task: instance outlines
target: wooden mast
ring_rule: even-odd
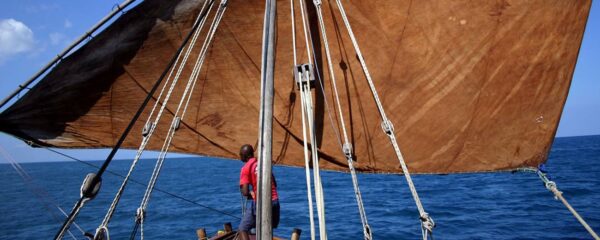
[[[276,31],[275,27],[276,11],[276,2],[272,0],[266,0],[265,5],[265,12],[263,34],[262,63],[261,68],[261,107],[259,119],[258,172],[257,210],[256,214],[257,232],[258,239],[272,239],[272,230],[271,215],[272,211],[271,200],[271,181],[272,135],[273,103],[274,86],[275,46],[275,39]]]

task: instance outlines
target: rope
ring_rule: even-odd
[[[173,65],[177,58],[175,55],[170,61],[168,65],[147,95],[121,136],[98,171],[95,178],[92,179],[92,182],[100,182],[102,175],[112,160],[114,156],[137,121],[146,106],[163,80],[169,68]],[[69,215],[55,236],[54,240],[61,239],[65,231],[70,225],[86,202],[92,199],[81,196],[75,204]],[[187,35],[182,44],[176,52],[176,55],[179,55],[187,44],[193,34],[199,26],[199,21],[196,21],[189,34]],[[203,13],[200,18],[204,18],[205,12]]]
[[[241,218],[231,213],[225,212],[205,205],[197,202],[178,195],[155,187],[155,191],[163,193],[172,197],[209,210],[225,215],[238,219],[242,219]],[[25,142],[30,145],[34,145],[64,157],[72,160],[86,165],[94,168],[99,169],[99,166],[90,163],[66,154],[47,147],[33,142],[22,139],[23,138],[15,137]],[[110,174],[124,179],[126,177],[123,175],[109,170],[105,171]],[[130,178],[129,181],[142,186],[146,186],[148,185],[132,178]]]
[[[315,127],[313,121],[313,106],[312,97],[310,94],[310,86],[307,84],[303,85],[305,97],[304,98],[306,102],[305,107],[305,113],[307,117],[309,130],[309,136],[311,140],[311,153],[313,164],[313,172],[315,195],[319,224],[320,235],[320,239],[327,240],[326,225],[325,218],[324,199],[321,179],[320,174],[319,160],[318,153],[316,137],[314,133],[315,131]],[[305,78],[309,78],[308,73],[307,72]]]
[[[600,240],[600,238],[595,232],[587,223],[577,212],[566,200],[562,195],[562,192],[558,190],[557,186],[555,182],[550,180],[547,174],[543,169],[543,166],[536,172],[545,185],[545,187],[555,195],[555,199],[561,200],[561,201],[574,216],[595,240]]]
[[[222,15],[222,11],[224,11],[226,5],[222,4],[227,1],[225,0],[221,2],[221,7],[218,14],[213,21],[210,32],[205,41],[201,52],[200,56],[197,61],[191,76],[185,89],[182,98],[174,115],[177,116],[180,111],[182,106],[184,106],[184,111],[183,109],[181,116],[181,120],[184,117],[188,106],[191,95],[190,89],[193,89],[198,78],[200,70],[206,56],[208,48],[208,43],[213,37],[216,30],[216,27],[221,19]],[[176,120],[174,120],[168,133],[167,138],[163,144],[163,147],[159,156],[159,160],[156,165],[155,170],[153,174],[148,189],[150,189],[144,198],[147,205],[149,196],[155,184],[164,159],[168,151],[168,147],[169,147],[174,135],[176,129],[175,128]],[[183,103],[184,98],[185,100],[186,98],[185,105]]]
[[[304,1],[303,0],[299,0],[300,4],[300,8],[303,26],[307,54],[307,58],[310,64],[311,59],[312,59],[310,51],[310,48],[311,44],[309,44],[310,35],[309,34],[309,29],[307,26],[307,19],[305,11]]]
[[[353,45],[359,59],[362,68],[372,93],[382,120],[382,127],[384,131],[388,136],[392,144],[402,168],[403,172],[420,215],[421,225],[423,232],[427,232],[428,234],[423,234],[423,239],[428,239],[428,235],[432,235],[432,231],[435,225],[432,219],[425,211],[420,200],[401,152],[396,139],[393,126],[391,122],[386,115],[382,104],[380,100],[370,74],[367,67],[363,56],[349,22],[343,6],[340,0],[336,0],[340,12],[345,25],[347,29]]]
[[[300,5],[303,19],[303,23],[306,43],[307,47],[307,53],[309,60],[313,60],[316,63],[316,55],[314,47],[312,47],[312,38],[310,34],[307,33],[311,31],[306,27],[306,22],[307,22],[302,1],[301,1]],[[315,71],[317,78],[319,81],[319,85],[322,91],[321,92],[323,95],[326,109],[330,109],[327,99],[328,98],[324,95],[325,91],[324,86],[319,71],[319,65],[315,64]],[[337,128],[333,125],[334,121],[332,115],[330,111],[328,111],[328,115],[332,129],[336,134],[340,148],[344,149],[341,138],[340,139],[340,134]],[[360,195],[360,190],[357,188],[354,189],[358,191],[358,201],[362,202],[362,199]],[[354,174],[353,179],[353,185],[358,186],[357,180]],[[367,233],[371,236],[370,226],[369,228],[367,224]],[[364,213],[364,210],[360,210],[363,204],[359,204],[359,211]],[[351,171],[354,170],[352,163],[349,164]],[[312,50],[313,54],[313,59],[311,59],[310,50]],[[366,221],[366,214],[364,218]],[[310,38],[310,44],[308,43]],[[361,216],[361,222],[363,219]]]
[[[320,0],[314,2],[316,7],[319,24],[324,43],[329,71],[334,91],[335,101],[336,102],[344,139],[344,143],[341,149],[347,160],[351,175],[356,199],[363,228],[363,232],[365,240],[372,239],[372,235],[365,212],[361,194],[359,187],[355,169],[353,165],[352,150],[352,146],[349,141],[344,119],[336,82],[335,74],[333,68],[328,40],[325,27]]]
[[[178,106],[174,116],[174,118],[168,132],[154,169],[149,183],[139,208],[138,211],[138,215],[139,221],[136,221],[136,225],[140,223],[141,236],[143,240],[143,227],[145,211],[149,202],[150,197],[162,168],[163,163],[176,131],[180,122],[184,118],[194,88],[199,76],[210,45],[225,11],[227,6],[227,0],[222,0],[210,28],[202,47],[199,57],[196,62]],[[183,105],[183,110],[180,117],[177,117],[182,107]],[[177,79],[180,76],[176,76]]]
[[[51,215],[53,219],[59,223],[61,223],[60,219],[55,213],[51,211],[50,206],[51,205],[58,209],[65,217],[68,214],[54,201],[50,197],[46,191],[42,188],[38,186],[33,183],[33,179],[18,162],[15,161],[1,145],[0,147],[0,152],[4,158],[19,175],[27,186],[30,191],[35,195],[38,200],[43,206],[46,211]],[[85,233],[78,224],[74,222],[73,223],[82,234],[86,234]],[[72,239],[77,239],[69,229],[67,232]]]
[[[309,130],[309,136],[311,140],[311,153],[313,164],[313,172],[315,196],[319,223],[320,239],[327,239],[324,202],[324,196],[320,174],[319,161],[316,137],[314,133],[315,129],[313,122],[313,110],[312,96],[310,93],[310,86],[307,84],[301,84],[301,92],[303,104],[303,114],[306,114],[306,118]],[[312,60],[310,52],[311,46],[309,42],[310,37],[309,34],[309,30],[307,26],[307,20],[304,3],[300,1],[301,12],[304,32],[307,55],[309,62]],[[311,236],[314,240],[314,230],[311,228]],[[308,79],[310,74],[306,72],[304,78]],[[308,168],[308,162],[306,167]]]
[[[305,116],[305,99],[304,88],[301,88],[301,105],[302,109],[303,137],[303,143],[305,163],[305,170],[307,190],[307,198],[309,206],[309,212],[311,231],[311,240],[315,240],[315,231],[313,203],[312,192],[311,177],[309,168],[310,168],[309,150],[307,143],[307,134],[306,125],[308,124]]]
[[[301,95],[300,93],[302,113],[303,141],[303,145],[305,165],[305,175],[307,190],[307,199],[309,207],[309,213],[311,236],[311,240],[315,240],[315,233],[314,212],[313,205],[312,188],[310,171],[309,158],[309,151],[307,143],[307,136],[305,110],[305,99],[304,88],[300,87]],[[292,34],[294,62],[294,66],[297,66],[297,62],[295,26],[296,24],[295,19],[294,0],[290,0],[291,8]],[[311,54],[308,50],[308,41],[306,47],[308,54]],[[306,36],[306,26],[305,28],[305,38]],[[302,14],[303,20],[304,18],[304,14]],[[302,5],[302,0],[301,1],[301,7]]]
[[[150,127],[148,134],[143,139],[125,178],[116,194],[106,215],[98,229],[107,227],[110,220],[114,213],[130,177],[135,168],[136,165],[150,140],[159,121],[162,116],[172,93],[177,83],[182,71],[182,68],[187,62],[192,49],[196,42],[199,34],[202,30],[206,19],[206,15],[211,11],[213,0],[206,11],[207,1],[203,6],[201,11],[205,14],[200,14],[196,20],[196,22],[200,22],[199,27],[194,30],[193,36],[191,41],[185,52],[184,57],[177,72],[175,77],[172,82],[166,96],[160,109],[156,116],[154,121]],[[173,67],[170,72],[167,81],[164,85],[158,98],[146,122],[146,126],[147,126],[158,104],[166,86],[170,79],[175,68]],[[174,67],[178,63],[181,56],[181,51],[176,58]]]

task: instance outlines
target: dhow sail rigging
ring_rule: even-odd
[[[444,173],[481,172],[535,169],[546,161],[568,91],[590,7],[591,1],[530,1],[526,2],[418,1],[301,1],[282,4],[267,0],[265,4],[257,0],[244,1],[184,0],[166,1],[146,0],[128,11],[78,49],[70,48],[29,81],[39,80],[36,85],[0,113],[0,130],[43,146],[71,148],[112,147],[113,151],[98,172],[87,176],[80,198],[61,231],[65,231],[81,206],[99,192],[102,174],[118,148],[171,151],[232,158],[241,144],[258,140],[261,176],[270,176],[271,163],[314,168],[313,180],[307,170],[307,188],[314,184],[322,240],[326,238],[319,169],[351,172],[358,206],[362,208],[355,172],[404,173],[419,211],[424,238],[431,234],[434,222],[423,208],[409,173]],[[269,216],[259,214],[259,234],[265,239],[271,239]],[[205,46],[192,51],[196,37],[195,33],[206,37]],[[360,210],[365,239],[372,238],[366,217]],[[186,85],[177,85],[170,72],[179,66],[174,78],[194,79]],[[108,235],[106,218],[96,235]],[[303,32],[306,44],[296,44],[296,33]],[[167,100],[171,96],[186,101],[180,116],[181,102]],[[268,214],[270,205],[259,205],[258,212]],[[138,220],[143,228],[144,206],[138,212]],[[209,18],[215,20],[209,28],[199,27]],[[172,84],[166,97],[156,91],[165,88]],[[161,110],[153,122],[149,121],[158,105]],[[269,177],[259,180],[261,186],[270,186]],[[258,190],[266,200],[271,192]],[[150,139],[152,134],[169,142]],[[132,1],[126,1],[117,10],[127,7]],[[214,4],[218,10],[209,13]],[[157,163],[156,178],[161,169]],[[188,57],[197,61],[185,62]]]

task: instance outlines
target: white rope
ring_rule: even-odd
[[[300,86],[300,93],[302,114],[301,115],[302,119],[303,143],[304,156],[305,164],[305,174],[307,190],[307,199],[309,208],[310,230],[311,236],[311,240],[315,240],[315,229],[314,216],[313,203],[312,190],[311,177],[309,167],[310,169],[309,151],[307,143],[307,135],[305,111],[305,99],[304,88]],[[294,66],[297,66],[297,52],[296,43],[295,26],[296,24],[295,19],[294,0],[290,0],[291,7],[292,35],[293,52],[294,60]],[[307,51],[308,49],[308,41],[307,43]],[[306,36],[306,30],[305,32],[305,38]],[[302,0],[301,1],[302,6]],[[304,13],[303,16],[304,19]]]
[[[312,45],[312,38],[309,33],[310,31],[307,27],[307,22],[304,9],[303,1],[300,1],[301,10],[303,23],[305,40],[307,53],[309,59],[309,63],[316,62],[316,55],[314,47]],[[330,110],[329,104],[325,95],[324,96],[325,91],[321,77],[319,71],[319,67],[317,64],[313,64],[317,78],[319,81],[319,85],[324,98],[325,108]],[[340,149],[344,148],[337,128],[333,125],[334,121],[332,116],[331,111],[327,111],[331,126],[337,137]],[[362,202],[362,199],[360,195],[360,191],[357,187],[355,190],[358,190],[358,201]],[[353,180],[353,184],[357,185],[357,180],[354,175]],[[363,204],[359,204],[359,211],[364,212],[364,210],[361,210]],[[366,225],[369,230],[367,231],[370,236],[370,227]],[[353,168],[354,169],[353,165],[349,165],[352,172]],[[311,49],[314,55],[311,58]]]
[[[140,236],[142,240],[144,239],[144,223],[145,213],[143,209],[139,209],[139,208],[137,209],[142,211],[137,213],[139,214],[138,215],[140,220]]]
[[[193,87],[197,81],[201,67],[204,61],[208,48],[207,42],[213,38],[214,34],[215,28],[217,21],[220,21],[222,15],[217,14],[214,19],[211,25],[211,29],[204,43],[199,57],[196,63],[180,102],[174,115],[176,118],[180,111],[182,106],[184,106],[184,110],[182,111],[181,120],[185,116],[191,95],[190,89],[193,91]],[[164,143],[156,165],[151,180],[151,182],[148,187],[149,191],[145,194],[144,199],[145,205],[142,207],[145,209],[147,203],[150,195],[158,177],[164,159],[168,153],[168,149],[173,138],[174,137],[176,120],[174,119],[167,135],[167,138]],[[220,8],[219,11],[223,11]],[[185,105],[183,103],[185,99]]]
[[[192,95],[191,92],[194,88],[198,78],[202,66],[208,51],[209,43],[213,38],[216,31],[216,27],[222,18],[222,12],[224,12],[226,0],[223,0],[217,14],[213,20],[208,34],[203,44],[200,54],[200,56],[197,60],[189,79],[174,116],[175,116],[174,120],[167,134],[167,139],[164,141],[162,149],[159,156],[159,160],[163,160],[168,152],[168,148],[175,134],[175,130],[176,119],[183,105],[183,110],[180,119],[183,119],[187,110],[188,105]],[[156,167],[151,179],[151,185],[149,185],[148,189],[153,189],[160,170],[162,165],[162,161],[157,161],[158,168]],[[146,200],[149,196],[150,192],[145,197]]]
[[[165,159],[174,136],[177,129],[177,125],[181,123],[187,111],[193,90],[196,84],[198,79],[211,42],[212,42],[218,26],[222,18],[227,5],[227,0],[222,0],[205,39],[199,56],[196,62],[174,116],[174,118],[170,127],[158,158],[149,183],[139,208],[142,216],[140,219],[140,225],[143,226],[144,218],[144,214],[150,199],[150,197],[160,173]],[[178,117],[179,113],[182,108],[183,105],[183,110],[180,117]],[[143,227],[141,235],[143,240]]]
[[[309,133],[309,137],[311,142],[311,154],[313,165],[313,176],[315,196],[319,225],[320,239],[327,239],[325,219],[324,202],[321,182],[320,178],[319,161],[316,138],[314,133],[315,129],[313,125],[313,114],[312,107],[313,109],[312,97],[309,84],[301,88],[301,92],[304,96],[304,114],[306,114],[307,125]],[[309,64],[316,66],[313,61],[313,56],[311,56],[311,48],[314,53],[312,45],[312,40],[308,26],[307,10],[304,4],[304,1],[300,0],[300,6],[303,26],[305,41],[305,45],[307,53],[307,57]],[[303,78],[310,78],[306,74]],[[315,232],[310,234],[316,234]]]
[[[345,25],[347,29],[353,45],[358,57],[372,93],[382,120],[382,127],[388,136],[392,144],[403,171],[416,205],[419,211],[422,229],[431,235],[433,229],[435,224],[430,216],[425,211],[420,200],[417,192],[403,157],[397,142],[392,124],[387,117],[382,104],[380,100],[370,74],[367,67],[363,56],[349,22],[343,6],[340,0],[336,0],[340,12]],[[422,238],[427,239],[427,234],[424,234]]]
[[[164,92],[171,79],[173,73],[176,67],[172,67],[164,84],[160,92],[158,97],[157,97],[153,107],[144,125],[144,126],[148,126],[158,105],[161,101],[159,100],[161,99]],[[182,55],[183,54],[178,54],[175,62],[172,66],[178,66],[179,61]],[[205,1],[202,9],[201,12],[205,9],[204,8],[208,2],[209,1]],[[167,104],[165,103],[164,104],[160,104],[164,106]]]
[[[336,82],[329,45],[322,13],[321,2],[317,0],[318,1],[314,1],[317,10],[317,14],[325,48],[327,61],[331,80],[333,86],[335,101],[336,102],[344,139],[344,143],[341,149],[345,156],[348,162],[348,166],[350,170],[355,194],[360,216],[363,227],[363,233],[366,240],[372,239],[372,235],[365,212],[359,187],[355,169],[353,165],[352,148],[349,141],[344,119]]]
[[[307,135],[306,125],[307,125],[305,118],[305,99],[304,88],[301,88],[301,95],[300,93],[301,99],[302,112],[303,134],[304,155],[305,159],[305,169],[307,189],[307,196],[309,207],[309,212],[311,231],[311,240],[315,240],[315,231],[313,203],[312,192],[311,180],[309,158],[309,151],[307,143],[308,140],[306,135]]]
[[[300,0],[300,8],[302,19],[304,33],[305,39],[306,49],[307,53],[307,57],[309,64],[312,60],[312,57],[311,57],[309,39],[310,39],[309,30],[307,26],[307,19],[305,11],[304,0]]]
[[[327,239],[324,202],[324,197],[320,175],[319,161],[316,137],[314,133],[315,129],[313,122],[313,109],[312,96],[310,93],[310,86],[306,84],[301,86],[301,92],[304,96],[303,101],[305,101],[303,105],[304,113],[308,124],[309,132],[309,136],[311,140],[311,149],[313,164],[313,174],[315,195],[319,224],[320,239]],[[310,37],[309,34],[309,30],[307,26],[307,20],[304,3],[300,0],[300,5],[303,25],[307,55],[309,63],[312,61],[312,57],[310,53],[311,45],[309,42]],[[308,73],[306,74],[305,78],[309,78]],[[313,233],[311,231],[311,238],[312,237]]]
[[[105,217],[96,232],[98,233],[100,229],[107,228],[109,222],[113,215],[117,205],[129,179],[135,167],[146,147],[153,134],[156,127],[166,107],[172,93],[178,81],[182,71],[188,59],[200,33],[202,30],[207,18],[206,17],[201,20],[200,25],[195,32],[191,41],[186,50],[183,60],[169,89],[161,107],[155,118],[151,127],[147,135],[143,138],[128,172],[123,181]],[[161,99],[160,98],[162,95],[165,87],[169,81],[176,65],[174,65],[169,74],[169,78],[162,89],[158,99],[157,99],[149,117],[146,122],[146,126]],[[206,14],[207,16],[212,8],[214,0],[210,2],[210,6]],[[209,1],[206,1],[204,4],[200,13],[204,12],[205,9]],[[199,14],[195,22],[197,22],[202,15],[203,14]],[[180,53],[177,59],[181,57]]]
[[[326,227],[324,201],[324,196],[321,182],[319,161],[317,145],[316,137],[314,133],[315,129],[313,117],[314,116],[313,107],[312,97],[310,91],[310,86],[307,84],[303,85],[304,89],[305,99],[307,102],[305,105],[305,113],[307,116],[309,131],[309,136],[311,140],[311,149],[313,165],[313,170],[314,186],[317,209],[319,224],[320,239],[326,240],[327,238]],[[305,78],[309,78],[308,73],[306,73]]]
[[[562,192],[558,190],[556,183],[548,179],[547,174],[538,169],[537,173],[538,175],[545,184],[545,187],[555,195],[555,198],[560,200],[574,216],[580,223],[589,233],[594,239],[599,240],[600,240],[600,238],[595,232],[587,223],[577,212],[566,200],[562,195]]]

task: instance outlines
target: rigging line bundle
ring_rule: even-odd
[[[364,212],[364,208],[362,201],[354,168],[352,164],[351,146],[348,142],[343,116],[338,98],[336,98],[338,107],[340,111],[340,115],[344,132],[345,141],[343,145],[342,145],[339,132],[338,133],[333,125],[331,126],[337,133],[337,137],[340,144],[340,147],[349,162],[349,167],[352,174],[352,178],[360,214],[363,225],[363,231],[365,239],[371,239],[371,232]],[[323,36],[329,67],[334,88],[337,97],[337,89],[335,85],[335,77],[333,73],[331,61],[331,57],[329,53],[329,45],[328,45],[326,33],[322,19],[321,5],[321,1],[314,1],[315,7],[317,8],[317,12],[319,19],[319,23],[321,27],[321,33]],[[305,27],[305,38],[307,41],[307,51],[310,59],[310,46],[308,46],[308,35]],[[304,12],[302,9],[303,23],[306,27],[306,21],[304,16]],[[304,102],[306,98],[301,98],[303,109],[306,109]],[[324,94],[324,89],[322,81],[319,81],[321,87],[323,91],[321,92]],[[334,124],[330,113],[329,113],[331,124]],[[296,50],[294,41],[294,55]],[[312,105],[305,104],[310,108]],[[294,28],[294,21],[291,27]],[[303,5],[301,1],[301,9]],[[305,88],[301,87],[301,91]],[[309,94],[308,98],[312,98]],[[297,65],[295,58],[295,65]],[[292,15],[293,13],[293,7],[292,9]],[[316,186],[317,190],[318,186]],[[322,189],[320,189],[321,193]]]
[[[309,84],[302,84],[302,94],[304,94],[304,113],[306,116],[307,122],[307,126],[309,130],[309,137],[311,141],[311,150],[314,187],[317,210],[319,223],[320,237],[322,239],[327,239],[326,231],[325,216],[324,196],[320,175],[319,160],[315,130],[313,115],[313,106],[312,97]],[[305,72],[303,79],[309,79],[308,72]]]
[[[333,68],[332,59],[331,55],[322,12],[321,1],[319,0],[314,0],[314,3],[317,10],[317,14],[325,48],[327,61],[329,69],[331,82],[333,86],[335,101],[336,102],[344,139],[342,150],[348,162],[348,166],[350,170],[356,199],[363,228],[363,232],[365,240],[373,239],[364,208],[355,169],[353,165],[352,150],[352,146],[348,139],[348,136],[345,124],[337,87],[335,75]]]
[[[106,229],[111,218],[114,213],[128,181],[128,180],[141,156],[146,147],[146,145],[150,140],[159,121],[166,107],[172,93],[177,83],[183,67],[187,61],[199,34],[202,30],[207,17],[202,17],[199,28],[196,29],[192,39],[180,64],[179,61],[181,54],[176,54],[178,55],[174,65],[181,64],[172,82],[165,98],[162,102],[162,105],[153,123],[149,124],[153,114],[158,105],[161,100],[160,96],[163,94],[165,88],[169,83],[175,67],[172,67],[168,77],[160,93],[146,122],[143,132],[143,140],[138,149],[128,172],[122,184],[117,192],[111,205],[98,229]],[[205,3],[202,8],[201,13],[205,10],[208,2]],[[207,15],[210,11],[210,7],[206,12]],[[197,20],[200,20],[201,16],[200,14]],[[212,2],[210,6],[212,8]]]
[[[268,215],[263,215],[270,207],[263,208],[270,193],[267,189],[270,184],[272,131],[271,126],[273,103],[272,105],[273,83],[274,41],[275,1],[266,0],[261,77],[261,98],[259,148],[259,170],[261,174],[259,178],[260,187],[258,191],[261,198],[257,218],[261,225],[259,236],[261,232],[270,238],[268,234],[270,224]],[[314,47],[309,47],[305,13],[303,5],[307,1],[301,1],[302,16],[309,64],[301,65],[297,65],[296,41],[295,36],[294,1],[291,2],[294,55],[294,66],[299,73],[297,74],[301,96],[304,152],[311,219],[311,233],[314,240],[314,222],[312,204],[312,195],[311,178],[309,169],[310,165],[308,141],[311,141],[310,150],[312,154],[314,188],[320,227],[322,238],[326,239],[325,223],[324,198],[319,167],[319,159],[316,139],[314,117],[313,95],[311,88],[312,68],[318,69],[317,60]],[[150,93],[132,121],[121,136],[97,174],[91,174],[87,176],[81,189],[80,198],[60,231],[68,230],[69,225],[86,202],[93,199],[100,189],[101,177],[115,153],[120,147],[140,113],[144,109],[153,93],[158,88],[168,69],[170,69],[166,82],[160,92],[158,99],[155,103],[146,122],[143,134],[144,138],[138,151],[140,155],[135,158],[130,173],[144,150],[157,125],[170,96],[190,53],[192,47],[196,42],[198,34],[203,30],[201,26],[195,34],[182,64],[180,62],[185,43],[178,51],[176,59],[172,59],[169,65]],[[340,0],[336,0],[338,8],[340,12],[374,99],[381,118],[381,126],[392,145],[406,179],[419,212],[423,239],[428,239],[435,224],[424,209],[420,200],[397,141],[392,123],[387,117],[370,74]],[[359,210],[365,239],[369,239],[371,236],[355,172],[352,146],[348,139],[335,79],[332,62],[321,6],[321,0],[313,0],[315,7],[327,57],[327,62],[332,81],[337,109],[340,115],[335,123],[340,124],[343,131],[344,140],[343,145],[338,124],[337,129],[330,113],[335,111],[335,106],[330,110],[326,108],[340,147],[346,158],[350,169]],[[141,229],[143,238],[143,226],[146,208],[174,136],[185,114],[192,95],[189,91],[193,92],[207,49],[204,44],[192,73],[168,131],[168,136],[163,144],[160,155],[137,213],[139,224],[135,226],[130,238],[134,238],[138,228]],[[587,225],[564,199],[554,183],[548,180],[545,175],[539,173],[547,188],[555,194],[556,198],[562,201],[582,224]],[[115,209],[122,191],[119,191],[100,229],[108,234],[107,224]],[[175,70],[171,66],[181,64],[163,104],[160,101]],[[325,94],[323,81],[317,70],[324,103],[328,106],[327,98]],[[161,110],[157,114],[156,120],[151,122],[158,104],[162,104]],[[213,27],[215,22],[220,21],[222,16],[217,13],[213,22]],[[209,30],[205,45],[215,32]],[[182,116],[178,116],[180,108],[185,100]],[[129,178],[128,174],[123,184],[123,188]],[[299,66],[308,68],[299,71]],[[588,229],[597,240],[597,235]],[[411,171],[422,171],[416,167]],[[202,27],[206,20],[206,16],[202,21]],[[310,45],[315,44],[311,38]],[[335,22],[335,16],[332,9],[332,14]],[[314,59],[310,56],[312,50]],[[314,60],[314,66],[309,63]],[[321,167],[331,167],[326,164]],[[185,41],[189,40],[190,33]],[[306,131],[310,131],[307,137]],[[540,161],[546,161],[545,157]],[[267,221],[265,226],[263,220]],[[398,170],[390,167],[394,171]],[[310,22],[315,26],[314,22]],[[374,116],[373,120],[378,116]]]
[[[320,160],[317,154],[318,150],[317,148],[316,133],[316,129],[313,116],[314,116],[314,106],[312,96],[310,96],[310,85],[303,86],[306,88],[305,93],[307,96],[308,104],[305,106],[308,106],[306,113],[309,117],[308,116],[309,121],[308,121],[311,132],[311,144],[313,156],[313,169],[315,181],[315,190],[317,201],[317,208],[319,216],[319,221],[322,222],[322,228],[320,228],[321,234],[326,234],[325,215],[325,209],[324,196],[321,178],[320,173]],[[305,72],[305,78],[309,77],[309,72]],[[327,235],[323,238],[321,239],[327,239]],[[316,0],[314,3],[317,4]]]
[[[312,40],[309,34],[310,30],[307,26],[308,21],[306,15],[307,9],[303,1],[300,1],[300,5],[307,53],[308,65],[302,67],[304,70],[297,73],[301,96],[303,115],[307,121],[303,124],[303,129],[308,128],[309,133],[309,137],[311,141],[311,152],[313,167],[313,176],[315,196],[319,223],[319,227],[320,239],[327,239],[325,216],[325,209],[324,196],[320,174],[319,160],[315,130],[316,130],[313,121],[313,107],[311,90],[311,82],[315,80],[314,75],[311,70],[312,66],[311,61],[313,60],[310,53],[311,47],[313,52],[315,50],[312,47]],[[311,236],[314,240],[314,232],[312,228]],[[307,172],[310,165],[306,161]],[[306,143],[306,138],[304,138],[304,142]],[[309,177],[308,172],[306,177]],[[312,191],[310,188],[308,191]]]
[[[315,240],[315,227],[312,190],[312,182],[310,172],[310,166],[309,153],[306,134],[307,128],[307,116],[305,115],[306,107],[304,89],[302,86],[301,82],[298,82],[298,88],[300,91],[300,102],[302,109],[302,138],[304,154],[304,166],[306,182],[306,190],[308,205],[308,209],[310,224],[310,232],[311,240]],[[296,39],[295,28],[296,22],[294,16],[295,13],[294,8],[294,0],[291,0],[291,9],[293,36],[294,66],[296,67],[298,62],[296,58]],[[309,65],[311,61],[308,40],[306,24],[304,12],[304,6],[302,0],[300,2],[300,9],[302,17],[302,21],[304,29],[304,34]],[[301,79],[297,79],[296,81],[301,81]],[[294,72],[295,77],[297,73]],[[302,77],[301,74],[297,76]]]
[[[421,225],[423,233],[423,239],[428,239],[428,235],[432,235],[432,231],[435,226],[435,224],[433,220],[424,209],[414,186],[409,172],[397,142],[395,135],[393,126],[391,122],[387,117],[367,67],[365,61],[347,17],[345,10],[340,0],[336,0],[339,10],[351,40],[368,83],[382,120],[381,126],[383,130],[388,136],[392,144],[402,168],[404,174],[420,214]]]
[[[65,231],[70,225],[86,202],[93,199],[100,189],[101,177],[104,172],[113,159],[114,156],[123,143],[139,117],[140,117],[144,109],[163,80],[168,71],[175,62],[179,54],[180,54],[191,38],[193,34],[200,24],[200,19],[203,19],[206,14],[205,10],[196,21],[187,36],[186,36],[167,66],[146,96],[144,100],[119,138],[117,142],[96,174],[88,174],[82,186],[87,185],[87,189],[82,189],[80,196],[73,208],[54,238],[56,240],[61,239]]]
[[[192,95],[193,90],[198,79],[205,59],[219,24],[226,9],[227,4],[227,0],[222,0],[205,39],[199,56],[195,64],[192,74],[191,74],[174,116],[174,118],[168,132],[162,148],[149,183],[139,208],[137,209],[136,225],[139,224],[142,240],[144,235],[143,226],[146,210],[150,197],[162,168],[163,163],[176,131],[179,127],[181,121],[184,117]],[[178,115],[180,111],[182,112],[180,117]],[[131,236],[135,236],[135,232]],[[182,106],[183,106],[183,110],[181,111]]]
[[[298,85],[301,92],[300,96],[301,100],[301,106],[302,112],[301,116],[302,122],[303,144],[303,148],[305,164],[305,175],[307,191],[307,200],[309,209],[309,220],[310,226],[311,240],[315,240],[315,231],[314,214],[313,205],[312,188],[309,161],[309,152],[307,143],[306,122],[306,118],[304,112],[305,106],[304,93],[303,95],[304,88],[302,88]],[[296,25],[295,17],[294,4],[294,0],[290,0],[291,6],[292,33],[293,53],[294,66],[297,67],[297,57],[295,25]],[[306,48],[308,56],[310,56],[310,53],[308,49],[308,42],[306,42]],[[304,25],[306,40],[306,26]],[[309,57],[308,60],[310,65],[310,57]],[[302,14],[302,18],[304,19],[304,14]],[[302,7],[302,1],[301,4],[301,9]]]

